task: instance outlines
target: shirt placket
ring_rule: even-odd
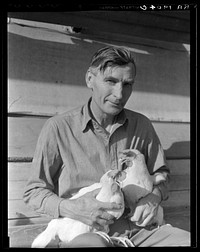
[[[105,166],[106,170],[114,169],[116,166],[115,167],[116,161],[114,159],[114,150],[112,145],[111,142],[110,134],[107,133],[99,124],[94,121],[93,122],[94,131],[96,135],[103,144],[105,148]]]
[[[115,135],[118,127],[122,125],[117,125],[112,133],[113,134],[108,134],[101,126],[94,121],[93,124],[94,129],[95,133],[98,137],[103,143],[105,147],[106,156],[105,165],[107,170],[113,169],[117,169],[118,168],[118,164],[117,147],[117,142],[115,142]]]
[[[117,142],[113,142],[113,138],[114,137],[110,136],[109,141],[109,150],[110,156],[109,154],[110,162],[110,169],[117,169],[118,167],[117,151]]]

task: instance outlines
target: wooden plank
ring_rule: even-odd
[[[185,190],[183,191],[171,191],[169,192],[169,196],[168,200],[165,201],[161,203],[163,207],[175,207],[186,206],[190,206],[190,192],[189,190]]]
[[[191,231],[190,224],[191,220],[190,215],[185,214],[184,216],[183,212],[179,212],[178,214],[167,216],[165,218],[165,222],[172,225],[174,227],[175,227],[185,230],[189,232]]]
[[[165,151],[165,154],[168,159],[176,157],[181,157],[190,158],[190,124],[184,123],[179,123],[173,122],[165,123],[153,122],[153,125]]]
[[[21,163],[27,162],[28,163],[32,162],[33,158],[31,157],[8,157],[8,162],[20,162],[18,163],[22,162]]]
[[[164,208],[164,215],[165,223],[168,223],[175,227],[177,227],[185,230],[190,231],[190,207],[186,206],[181,206],[183,207],[178,207]]]
[[[8,234],[9,236],[13,234],[15,232],[21,230],[25,228],[27,229],[34,228],[44,228],[48,225],[45,223],[38,223],[33,226],[32,224],[34,223],[29,223],[27,224],[22,225],[10,226],[9,224]]]
[[[8,156],[11,157],[19,156],[22,157],[33,157],[33,154],[35,150],[37,140],[40,132],[47,118],[31,118],[27,117],[21,118],[16,118],[12,117],[14,118],[8,118]]]
[[[181,159],[179,160],[167,160],[167,164],[169,168],[170,168],[171,174],[176,175],[190,175],[190,159],[185,159],[181,160]]]
[[[177,191],[190,190],[190,176],[186,175],[171,175],[171,178],[169,186],[171,192],[172,191]]]
[[[85,101],[89,98],[90,92],[85,83],[85,75],[91,56],[101,46],[112,45],[127,46],[134,54],[136,59],[137,69],[137,80],[134,88],[134,92],[127,104],[128,107],[137,111],[142,112],[153,119],[165,120],[190,121],[190,86],[189,82],[190,62],[188,49],[181,45],[182,51],[177,51],[172,49],[166,50],[160,47],[159,43],[150,46],[144,45],[144,41],[140,38],[135,41],[131,38],[132,43],[128,43],[123,41],[119,42],[109,39],[105,41],[105,36],[100,39],[88,36],[83,38],[79,37],[74,37],[67,34],[59,34],[55,32],[42,31],[37,29],[24,27],[19,29],[15,28],[9,34],[9,45],[8,49],[9,59],[9,111],[14,112],[43,113],[58,113],[76,106]],[[74,75],[74,69],[76,69],[76,75]],[[17,45],[18,50],[15,49]]]
[[[9,181],[8,184],[8,200],[22,200],[23,198],[23,194],[24,188],[26,184],[27,181]]]
[[[170,185],[170,190],[173,191],[189,190],[190,188],[190,177],[187,175],[171,175]],[[24,188],[26,184],[27,181],[9,181],[8,184],[8,200],[18,200],[22,199],[23,195]]]
[[[31,163],[19,163],[9,162],[8,165],[8,181],[27,181],[28,177],[29,178],[31,166]],[[184,159],[182,160],[167,160],[168,166],[169,167],[171,171],[171,175],[190,175],[190,160],[188,159]]]
[[[19,226],[16,228],[10,228],[9,231],[9,237],[10,239],[9,244],[10,242],[9,247],[14,248],[12,247],[19,248],[30,248],[33,241],[36,237],[38,235],[46,228],[46,225],[42,224],[44,225],[38,225],[30,226],[32,225]]]
[[[40,132],[47,118],[33,117],[8,117],[8,157],[33,157],[36,145],[37,140]],[[156,131],[160,139],[164,149],[167,157],[174,158],[190,158],[190,124],[184,123],[165,123],[153,122]]]
[[[15,163],[9,162],[8,165],[8,181],[27,181],[30,175],[31,165],[31,163]]]
[[[9,228],[10,247],[13,248],[13,247],[20,248],[30,248],[33,241],[36,237],[38,235],[45,229],[47,225],[45,224],[39,224],[35,225],[26,225]],[[57,237],[56,239],[51,241],[47,248],[57,247],[58,248],[59,241]]]
[[[12,200],[8,201],[8,219],[15,219],[26,218],[39,217],[40,215],[36,213],[36,212],[32,210],[24,204],[23,200]]]
[[[37,225],[44,224],[48,223],[51,219],[52,221],[52,217],[45,216],[47,217],[41,216],[35,216],[37,217],[33,217],[27,218],[29,217],[9,219],[8,222],[8,228],[10,229],[14,228],[14,229],[19,226],[26,225]]]

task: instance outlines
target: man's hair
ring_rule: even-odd
[[[130,51],[125,48],[119,47],[105,47],[100,49],[93,55],[93,56],[90,63],[90,68],[98,68],[99,70],[104,72],[107,67],[112,66],[119,66],[126,65],[130,63],[131,63],[134,65],[135,71],[136,69],[135,62],[133,57],[130,52]]]

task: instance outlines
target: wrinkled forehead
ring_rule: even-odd
[[[112,74],[119,71],[128,71],[132,73],[135,73],[134,69],[134,65],[131,63],[127,63],[129,64],[121,65],[115,65],[107,66],[106,69],[102,72],[105,74]]]
[[[128,63],[130,64],[122,65],[109,66],[104,70],[100,70],[100,68],[96,68],[91,71],[97,76],[100,76],[104,78],[109,77],[114,77],[118,78],[123,77],[130,80],[130,81],[134,81],[135,77],[135,72],[134,65],[132,63]]]

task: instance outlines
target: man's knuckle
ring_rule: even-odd
[[[97,215],[100,216],[103,214],[103,211],[100,209],[97,210]]]
[[[93,226],[94,222],[94,221],[90,219],[89,221],[88,219],[88,224],[89,226]]]
[[[105,214],[105,219],[108,220],[112,220],[114,216],[110,214],[106,213]]]

